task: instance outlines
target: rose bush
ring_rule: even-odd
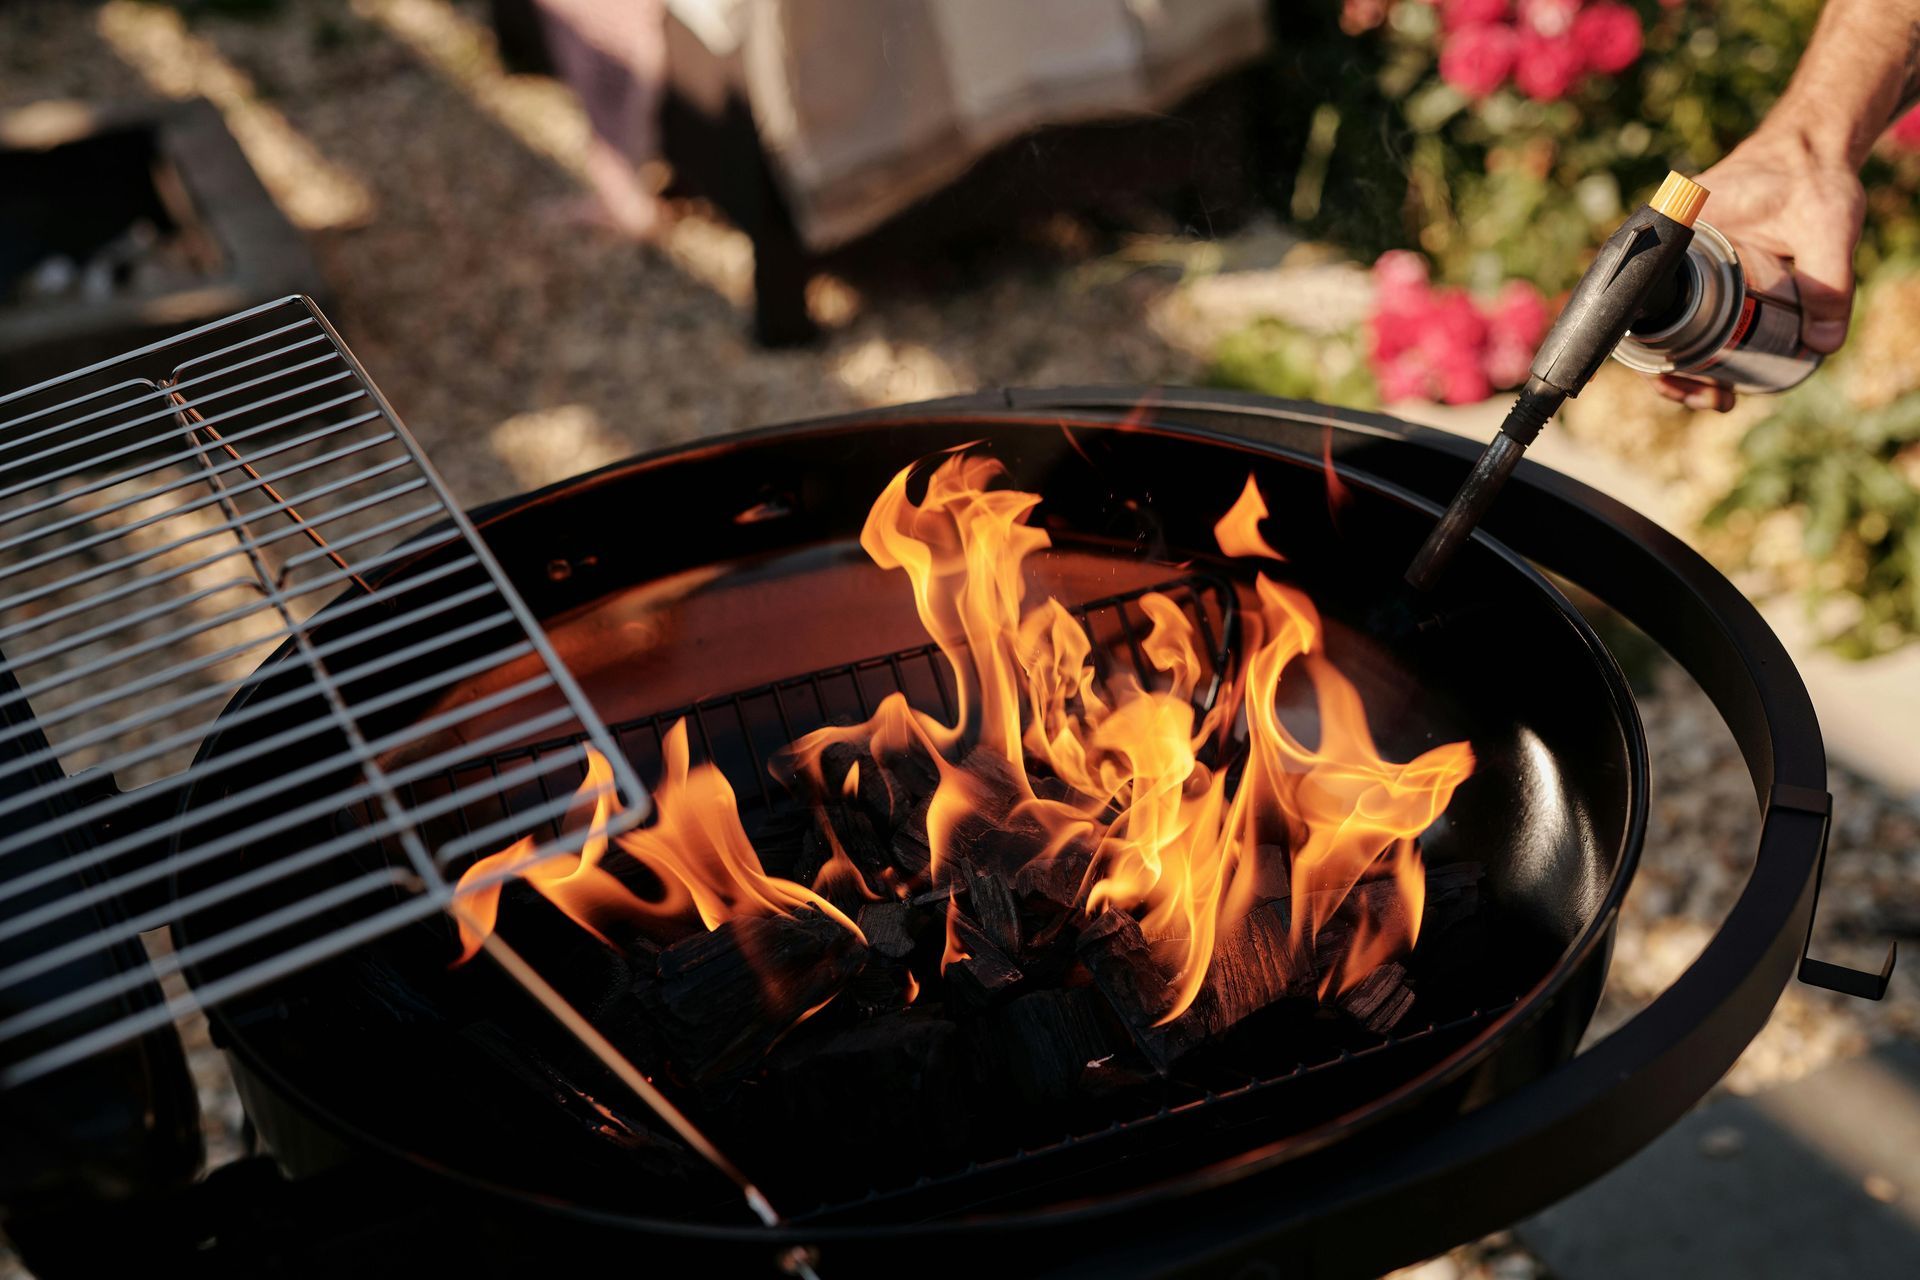
[[[1274,5],[1275,44],[1268,95],[1276,203],[1314,236],[1343,244],[1367,262],[1393,248],[1416,250],[1430,259],[1436,281],[1490,295],[1507,279],[1526,279],[1554,297],[1576,280],[1599,240],[1674,167],[1690,174],[1705,169],[1748,132],[1782,90],[1819,12],[1819,0],[1358,0],[1295,2]],[[1894,136],[1914,139],[1907,153],[1890,147],[1870,163],[1865,177],[1873,197],[1861,259],[1866,269],[1920,247],[1920,119],[1908,119]]]
[[[1598,244],[1669,170],[1703,171],[1752,129],[1784,88],[1821,8],[1817,0],[1279,0],[1271,8],[1275,34],[1264,130],[1278,211],[1309,234],[1374,265],[1375,313],[1364,330],[1343,339],[1259,325],[1225,344],[1214,375],[1223,382],[1351,403],[1418,398],[1464,402],[1519,383],[1556,300],[1581,275]],[[1840,362],[1782,400],[1742,446],[1745,475],[1716,515],[1730,529],[1772,508],[1795,513],[1805,533],[1806,582],[1829,602],[1841,597],[1854,612],[1830,637],[1850,653],[1878,652],[1920,633],[1920,378],[1868,403],[1843,390],[1865,368],[1909,368],[1920,324],[1920,109],[1897,121],[1863,172],[1869,206],[1857,263],[1865,285],[1856,335]],[[1908,297],[1912,313],[1876,327],[1874,309]],[[1857,351],[1876,330],[1890,358]],[[1372,387],[1357,387],[1355,372],[1371,372]]]
[[[1454,404],[1473,403],[1486,398],[1495,388],[1511,387],[1524,380],[1532,352],[1544,335],[1551,315],[1539,291],[1525,281],[1511,281],[1493,301],[1478,302],[1462,289],[1433,286],[1424,260],[1408,251],[1389,251],[1374,266],[1375,300],[1369,357],[1383,400],[1423,398]]]

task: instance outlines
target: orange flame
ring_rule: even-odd
[[[564,823],[565,830],[579,827],[578,811],[583,803],[592,805],[588,832],[579,853],[536,857],[538,842],[531,835],[471,865],[455,885],[459,908],[456,919],[463,951],[454,963],[463,964],[475,955],[496,923],[500,893],[505,880],[516,876],[524,878],[578,924],[606,942],[606,935],[592,922],[603,913],[627,909],[627,903],[645,909],[623,883],[600,865],[608,848],[607,827],[615,799],[611,767],[603,756],[589,746],[588,771]]]
[[[1215,538],[1222,552],[1231,557],[1260,556],[1284,562],[1285,557],[1268,545],[1258,530],[1258,524],[1269,516],[1269,510],[1253,476],[1250,472],[1246,484],[1239,498],[1214,527]]]
[[[1337,915],[1346,918],[1348,943],[1317,981],[1322,994],[1344,991],[1418,940],[1425,877],[1417,842],[1475,765],[1467,743],[1440,745],[1403,764],[1384,759],[1375,747],[1358,691],[1324,655],[1321,617],[1305,594],[1259,573],[1241,620],[1238,668],[1212,674],[1188,614],[1169,597],[1149,592],[1138,603],[1152,626],[1140,647],[1155,679],[1097,681],[1093,641],[1068,609],[1053,598],[1028,606],[1024,563],[1052,540],[1027,522],[1040,497],[996,485],[1002,466],[975,451],[957,451],[933,466],[918,502],[908,496],[919,466],[896,474],[872,507],[859,540],[876,564],[906,573],[920,621],[955,671],[958,713],[950,724],[890,694],[864,725],[823,727],[791,745],[783,764],[810,794],[831,855],[811,888],[765,874],[741,826],[729,784],[711,763],[690,768],[684,722],[667,734],[655,823],[611,842],[660,881],[659,899],[643,901],[603,867],[611,790],[597,756],[588,783],[599,781],[589,836],[577,856],[533,863],[528,840],[474,864],[460,883],[520,875],[598,937],[614,912],[638,921],[676,920],[713,929],[735,914],[818,911],[860,932],[824,895],[873,899],[951,885],[943,967],[970,958],[957,933],[971,835],[984,825],[1011,835],[1022,858],[1054,857],[1070,846],[1094,850],[1076,905],[1084,915],[1129,912],[1166,966],[1165,1022],[1181,1016],[1201,992],[1221,932],[1262,901],[1290,894],[1293,955],[1314,966],[1313,940]],[[916,878],[885,873],[879,886],[867,885],[827,820],[823,752],[834,743],[854,744],[875,761],[880,785],[905,754],[924,756],[939,777],[923,816],[930,863]],[[1214,530],[1223,553],[1283,560],[1258,531],[1269,510],[1253,476]],[[1318,742],[1298,739],[1278,713],[1281,685],[1293,672],[1311,684],[1318,710]],[[471,893],[461,933],[467,959],[497,915],[498,883]],[[1203,714],[1192,699],[1211,674],[1221,690]],[[837,788],[849,800],[863,792],[857,763]],[[1352,893],[1367,881],[1390,881],[1392,895]],[[908,1001],[921,990],[908,972]],[[1204,758],[1232,748],[1232,760]]]
[[[1289,852],[1288,884],[1303,908],[1293,915],[1296,951],[1313,938],[1365,878],[1390,875],[1401,889],[1395,911],[1353,921],[1353,943],[1322,987],[1342,991],[1416,939],[1425,881],[1414,840],[1432,822],[1473,767],[1464,742],[1437,748],[1404,765],[1387,762],[1375,750],[1356,689],[1318,653],[1321,621],[1307,596],[1260,574],[1239,679],[1199,724],[1191,699],[1206,669],[1191,621],[1171,599],[1151,592],[1140,603],[1153,626],[1141,649],[1166,686],[1148,690],[1129,682],[1106,701],[1096,687],[1091,640],[1069,611],[1054,599],[1026,609],[1023,561],[1051,540],[1025,523],[1039,497],[987,486],[1002,474],[996,461],[962,452],[938,464],[918,505],[906,496],[915,467],[896,475],[870,514],[861,541],[878,564],[906,571],[923,624],[958,673],[960,713],[950,726],[891,697],[868,725],[821,730],[794,745],[796,759],[814,762],[829,742],[923,743],[941,775],[926,816],[932,881],[951,875],[957,832],[982,813],[999,820],[992,784],[951,760],[970,741],[1006,761],[1015,810],[1039,828],[1038,857],[1085,835],[1096,841],[1096,867],[1082,904],[1087,913],[1127,910],[1174,961],[1164,1021],[1184,1013],[1201,990],[1220,928],[1253,907],[1281,869],[1261,865],[1258,849],[1280,837]],[[1257,532],[1268,508],[1252,476],[1215,531],[1225,552],[1281,558]],[[1302,744],[1282,724],[1275,706],[1282,677],[1296,660],[1315,688],[1322,722],[1318,746]],[[1198,757],[1216,728],[1245,711],[1248,755],[1237,788]],[[1042,768],[1072,788],[1074,798],[1042,800],[1033,792],[1028,768]],[[944,965],[969,958],[955,933],[956,900],[950,909]]]
[[[1352,501],[1350,489],[1337,473],[1333,458],[1333,429],[1330,424],[1323,430],[1322,465],[1329,518],[1337,526],[1342,515]]]
[[[497,923],[499,896],[504,879],[522,877],[576,922],[605,941],[616,920],[638,928],[693,918],[710,931],[737,914],[791,914],[804,907],[819,911],[864,940],[854,923],[815,890],[765,873],[740,823],[734,793],[721,771],[710,763],[691,768],[685,719],[674,724],[663,738],[665,774],[652,795],[658,816],[654,825],[613,837],[612,845],[651,873],[661,887],[658,900],[642,899],[601,864],[608,850],[607,828],[617,808],[610,765],[596,749],[587,747],[589,767],[565,826],[575,827],[577,806],[590,797],[593,817],[580,853],[535,857],[537,843],[531,835],[469,867],[456,884],[457,920],[463,949],[455,965],[469,961]]]

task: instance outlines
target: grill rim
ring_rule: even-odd
[[[1440,1063],[1351,1113],[1243,1155],[1089,1202],[1064,1201],[1032,1208],[919,1222],[758,1226],[645,1217],[547,1197],[444,1165],[338,1118],[247,1045],[244,1030],[228,1029],[223,1047],[301,1113],[337,1134],[467,1187],[522,1206],[632,1234],[652,1234],[693,1242],[745,1244],[757,1247],[934,1239],[946,1232],[1002,1232],[1082,1226],[1133,1211],[1148,1211],[1250,1180],[1358,1135],[1459,1083],[1505,1042],[1534,1032],[1558,999],[1598,999],[1599,979],[1580,984],[1598,963],[1602,980],[1615,917],[1637,865],[1647,818],[1647,754],[1636,702],[1611,653],[1556,586],[1504,543],[1484,531],[1475,537],[1484,549],[1531,584],[1577,634],[1594,663],[1625,738],[1627,817],[1614,874],[1593,916],[1550,971]],[[1323,464],[1319,445],[1306,449],[1158,416],[1158,412],[1220,398],[1217,393],[1153,393],[1120,389],[1061,393],[1057,408],[1041,394],[1005,391],[778,424],[655,450],[471,512],[484,539],[490,526],[641,470],[711,457],[760,441],[810,434],[822,442],[891,426],[1013,427],[1057,431],[1079,425],[1094,430],[1140,431],[1318,470]],[[1358,415],[1316,406],[1251,397],[1230,412],[1254,409],[1318,431],[1324,427],[1422,444],[1438,434],[1378,415]],[[1333,466],[1343,481],[1436,518],[1445,501],[1339,460],[1337,444]],[[1097,394],[1107,402],[1082,407],[1078,394]],[[1043,399],[1017,405],[1015,397]]]

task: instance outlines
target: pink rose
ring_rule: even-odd
[[[1609,2],[1592,5],[1579,13],[1573,24],[1573,41],[1583,50],[1588,69],[1599,74],[1612,75],[1624,70],[1637,60],[1642,50],[1642,31],[1639,16],[1623,4]]]
[[[1582,6],[1582,0],[1519,0],[1519,15],[1521,26],[1526,30],[1543,36],[1558,37],[1569,35]]]
[[[1487,313],[1491,336],[1496,340],[1507,340],[1529,347],[1536,346],[1544,336],[1551,317],[1547,302],[1535,286],[1525,280],[1512,280],[1503,286]]]
[[[1439,0],[1440,15],[1443,29],[1450,31],[1465,27],[1504,22],[1510,17],[1512,6],[1511,0]]]
[[[1483,363],[1487,378],[1492,385],[1499,388],[1510,388],[1516,386],[1527,378],[1536,348],[1530,345],[1521,345],[1496,338],[1490,341]]]
[[[1467,292],[1457,289],[1435,290],[1429,316],[1430,349],[1437,345],[1470,349],[1478,348],[1487,338],[1488,322]]]
[[[1463,289],[1432,286],[1425,258],[1406,250],[1382,254],[1372,269],[1375,291],[1368,359],[1383,398],[1390,402],[1418,397],[1458,404],[1484,400],[1497,387],[1510,387],[1524,380],[1535,350],[1551,320],[1550,307],[1537,288],[1525,281],[1509,281],[1493,299],[1482,304]]]
[[[1376,380],[1383,400],[1391,402],[1418,398],[1426,394],[1428,378],[1424,363],[1416,353],[1408,357],[1399,358],[1375,365]]]
[[[1424,327],[1424,318],[1416,312],[1404,311],[1378,311],[1372,318],[1372,358],[1376,363],[1393,361],[1419,344]]]
[[[1344,0],[1339,24],[1342,31],[1349,35],[1359,35],[1383,24],[1388,16],[1388,0]]]
[[[1556,100],[1564,96],[1580,78],[1587,67],[1581,47],[1572,38],[1565,36],[1550,37],[1530,32],[1520,37],[1514,72],[1515,85],[1526,95],[1538,101]]]
[[[1920,149],[1920,106],[1902,115],[1893,125],[1890,131],[1890,137],[1899,146],[1910,149]]]
[[[1495,387],[1511,387],[1525,380],[1534,354],[1548,327],[1551,317],[1547,302],[1533,285],[1524,281],[1512,281],[1505,285],[1488,310],[1489,335],[1484,365],[1489,379]]]
[[[1424,299],[1429,278],[1428,265],[1419,254],[1405,250],[1390,250],[1380,255],[1371,272],[1376,291],[1376,298],[1383,304],[1389,305],[1409,300]]]
[[[1448,361],[1440,370],[1439,399],[1448,404],[1471,404],[1487,399],[1492,390],[1485,371],[1477,359],[1462,358]]]
[[[1429,393],[1448,403],[1470,403],[1490,394],[1482,361],[1488,332],[1487,320],[1465,290],[1443,289],[1434,291],[1420,348],[1430,367]]]
[[[1471,97],[1484,97],[1499,87],[1514,70],[1520,41],[1514,28],[1503,24],[1486,24],[1459,28],[1445,35],[1439,62],[1440,75],[1450,86]]]

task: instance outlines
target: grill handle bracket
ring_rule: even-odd
[[[1811,953],[1814,923],[1817,919],[1819,890],[1824,876],[1826,852],[1831,828],[1832,798],[1830,793],[1806,787],[1775,783],[1769,791],[1767,811],[1769,817],[1777,811],[1795,812],[1820,819],[1819,854],[1813,884],[1814,902],[1809,917],[1807,941],[1803,945],[1797,975],[1802,983],[1858,998],[1877,1001],[1886,997],[1897,958],[1897,943],[1890,943],[1882,964],[1877,974],[1813,957]]]

